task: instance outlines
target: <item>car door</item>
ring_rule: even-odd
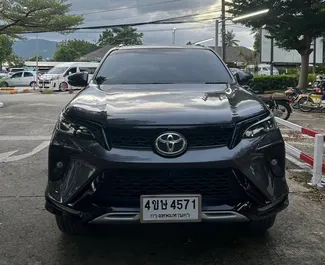
[[[30,86],[30,85],[34,80],[35,82],[35,78],[33,73],[29,72],[24,72],[22,80],[22,85],[25,86]]]
[[[16,72],[18,73],[14,73],[11,77],[10,79],[9,77],[7,84],[8,82],[9,86],[17,87],[15,86],[21,86],[23,74],[23,72]]]

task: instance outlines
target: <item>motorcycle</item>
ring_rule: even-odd
[[[251,86],[253,83],[253,75],[244,72],[238,69],[235,70],[231,69],[231,70],[237,81],[239,85],[252,93],[256,94],[259,98],[263,100],[267,107],[273,112],[274,116],[281,118],[285,120],[289,119],[290,116],[292,112],[292,110],[289,103],[288,97],[284,94],[280,93],[266,94],[257,94]]]
[[[289,101],[286,95],[281,93],[263,94],[256,94],[254,90],[249,87],[244,87],[244,88],[251,92],[255,94],[261,99],[262,99],[268,108],[273,112],[274,116],[278,117],[285,120],[288,120],[292,112],[292,110],[290,106]]]
[[[311,112],[312,110],[316,110],[325,111],[325,107],[322,101],[324,97],[323,91],[316,90],[318,91],[307,94],[307,96],[301,98],[298,102],[299,109],[303,112]]]

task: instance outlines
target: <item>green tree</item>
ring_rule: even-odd
[[[20,57],[15,54],[12,53],[7,60],[8,63],[10,68],[15,67],[23,67],[25,63],[24,64],[24,59]]]
[[[6,62],[12,53],[13,49],[12,51],[13,40],[9,38],[10,37],[4,35],[0,35],[0,71],[2,68],[2,66],[4,62]]]
[[[56,50],[53,57],[54,61],[74,61],[82,56],[91,52],[99,48],[96,44],[87,41],[74,39],[75,40],[72,40],[64,41],[57,45],[57,49]]]
[[[259,30],[257,30],[256,32],[255,30],[254,39],[254,43],[253,45],[254,51],[260,54],[261,50],[261,34]]]
[[[29,58],[28,57],[28,61],[36,61],[38,58],[38,61],[43,61],[44,60],[42,56],[39,55],[37,59],[37,56],[35,56],[37,55],[33,56]]]
[[[308,79],[308,75],[309,57],[313,50],[311,46],[313,39],[322,36],[325,31],[325,15],[324,0],[289,0],[285,1],[281,0],[249,0],[236,0],[229,4],[229,12],[234,16],[252,12],[258,10],[267,8],[271,10],[267,14],[240,22],[256,31],[264,26],[274,38],[277,46],[278,46],[287,50],[297,50],[301,57],[301,70],[298,87],[303,88],[307,87]]]
[[[99,46],[102,47],[106,45],[118,45],[122,44],[127,45],[139,45],[143,44],[142,40],[143,36],[143,33],[138,33],[136,28],[133,28],[129,26],[124,26],[122,27],[115,27],[111,29],[107,29],[100,35],[98,43]]]
[[[67,4],[67,0],[0,0],[0,18],[1,22],[0,27],[0,34],[4,34],[15,37],[19,37],[19,34],[32,31],[51,31],[64,32],[78,25],[82,24],[83,20],[83,16],[67,14],[69,13],[71,4]]]
[[[243,49],[240,48],[239,52],[238,53],[238,54],[244,61],[246,65],[246,66],[252,64],[253,64],[256,69],[256,66],[258,66],[258,55],[257,51],[253,51],[252,53],[245,53]]]
[[[235,34],[232,29],[232,31],[227,31],[225,35],[225,41],[226,47],[232,47],[237,46],[238,48],[239,44],[239,40],[237,40],[235,39],[236,35]]]

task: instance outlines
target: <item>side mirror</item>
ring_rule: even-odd
[[[87,72],[80,72],[78,73],[73,74],[69,76],[68,77],[68,84],[75,87],[86,87],[88,84],[88,76],[89,76]]]
[[[248,78],[245,76],[241,75],[237,73],[235,75],[235,79],[236,79],[238,84],[242,86],[247,84]]]

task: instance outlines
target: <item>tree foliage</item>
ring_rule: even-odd
[[[254,43],[253,45],[254,51],[260,54],[261,52],[261,32],[258,30],[257,30],[254,35]]]
[[[256,30],[260,29],[264,26],[274,38],[277,45],[278,46],[287,50],[297,50],[301,56],[302,61],[301,74],[298,86],[302,88],[307,86],[308,78],[308,74],[309,56],[312,51],[311,44],[314,38],[322,36],[325,31],[325,15],[324,0],[262,0],[236,0],[229,4],[229,11],[233,16],[237,16],[248,13],[267,8],[270,10],[266,15],[263,15],[243,21],[241,23]]]
[[[96,44],[87,41],[74,39],[75,40],[72,40],[64,41],[57,45],[57,48],[53,57],[54,61],[74,61],[86,54],[87,54],[99,48]]]
[[[239,40],[235,39],[236,36],[234,32],[233,31],[232,29],[231,31],[227,31],[225,35],[225,41],[226,47],[232,47],[237,46],[238,48],[239,44]]]
[[[13,40],[9,38],[10,37],[4,35],[0,35],[0,71],[3,63],[7,61],[10,57],[11,53],[12,55],[13,49],[12,51]]]
[[[72,28],[84,22],[82,16],[68,14],[71,4],[67,4],[67,0],[0,0],[0,18],[1,22],[0,27],[0,34],[4,34],[16,37],[20,34],[26,32],[32,32],[52,31],[63,32]]]
[[[42,61],[45,59],[43,57],[39,55],[37,59],[37,56],[35,56],[37,55],[33,56],[29,58],[28,57],[28,61],[36,61],[38,58],[38,61]]]
[[[124,26],[122,27],[116,27],[111,29],[107,29],[100,35],[98,43],[99,46],[102,47],[106,45],[118,45],[122,44],[127,45],[139,45],[143,44],[142,40],[143,36],[143,33],[138,33],[136,28],[135,28],[128,26]]]
[[[8,63],[10,68],[15,67],[23,67],[25,63],[23,58],[20,57],[12,53],[7,60]]]

